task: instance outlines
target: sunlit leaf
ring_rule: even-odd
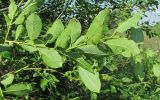
[[[41,31],[42,27],[42,22],[40,18],[37,14],[34,13],[32,14],[27,18],[26,23],[26,27],[28,34],[29,38],[32,40],[38,39],[37,38],[39,35]]]
[[[25,50],[30,52],[31,53],[32,53],[38,50],[35,46],[26,45],[22,45],[22,48]]]
[[[109,12],[111,12],[107,9],[103,10],[95,17],[95,18],[91,24],[86,34],[86,40],[88,44],[95,44],[99,43],[99,40],[104,36],[105,32],[109,31],[108,30],[109,17],[110,19],[109,15],[110,17]]]
[[[55,21],[51,27],[52,28],[49,28],[47,32],[48,36],[47,38],[48,38],[47,42],[48,40],[48,43],[54,42],[58,37],[64,30],[64,28],[63,24],[60,19],[59,19]]]
[[[115,54],[121,54],[126,57],[135,56],[139,54],[140,52],[140,51],[137,45],[134,41],[130,40],[129,40],[126,38],[118,38],[116,39],[111,39],[105,42],[105,45],[106,43],[108,47],[109,46]]]
[[[132,15],[134,16],[130,18],[123,22],[119,24],[117,29],[114,31],[117,32],[122,33],[133,27],[135,28],[139,26],[136,25],[138,25],[138,21],[139,22],[141,17],[142,11],[140,11],[134,15]]]
[[[17,9],[17,5],[16,5],[14,0],[10,0],[9,10],[9,14],[8,14],[10,19],[14,19],[13,18],[15,14]]]
[[[153,72],[156,77],[160,77],[160,65],[158,64],[154,64],[153,67]]]
[[[58,38],[56,42],[56,47],[66,48],[69,44],[70,43],[72,43],[76,41],[80,35],[81,30],[81,26],[78,20],[74,19],[71,19],[69,22],[69,23],[65,29],[62,33]]]
[[[10,20],[8,16],[4,13],[3,14],[5,18],[5,20],[7,24],[7,27],[10,23]]]
[[[4,97],[3,92],[0,86],[0,99],[3,100],[4,100]]]
[[[54,49],[42,48],[38,48],[38,50],[41,55],[43,62],[48,66],[52,68],[58,68],[62,67],[63,62],[62,58],[58,52]]]
[[[100,56],[105,56],[107,54],[101,50],[99,50],[101,49],[97,47],[99,46],[93,45],[85,45],[77,48],[77,49],[81,50],[83,53],[88,54]]]
[[[21,13],[16,19],[14,23],[19,25],[23,23],[25,19],[25,17],[23,13]]]
[[[14,79],[14,75],[12,74],[8,74],[2,79],[1,84],[4,84],[2,85],[6,86],[12,83]]]
[[[12,85],[5,89],[7,90],[3,92],[5,92],[5,93],[14,95],[19,96],[24,96],[29,94],[32,90],[32,88],[30,84],[27,84],[20,83]]]
[[[22,33],[23,33],[25,29],[23,25],[19,25],[16,30],[15,36],[15,40],[17,40]]]
[[[97,72],[94,73],[94,74],[88,71],[81,67],[79,67],[78,71],[79,69],[79,74],[81,78],[82,81],[89,90],[93,92],[99,93],[100,91],[101,86],[101,82],[99,77],[99,73]]]
[[[77,58],[76,60],[81,67],[88,71],[92,73],[95,72],[93,70],[93,66],[90,64],[85,60],[83,59],[85,58]]]

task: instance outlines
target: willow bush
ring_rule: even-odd
[[[8,13],[4,13],[4,17],[7,27],[3,43],[0,44],[0,96],[1,100],[10,99],[26,99],[41,100],[45,99],[49,100],[56,99],[72,99],[76,100],[83,99],[133,99],[159,99],[160,85],[159,86],[160,68],[160,61],[158,53],[150,49],[139,48],[143,45],[144,35],[146,31],[143,26],[139,26],[138,23],[145,9],[141,9],[131,17],[131,15],[120,22],[118,22],[118,25],[111,28],[110,23],[112,23],[113,11],[107,8],[100,11],[89,26],[86,32],[82,31],[82,24],[75,18],[70,19],[65,26],[61,20],[62,19],[56,19],[45,32],[43,23],[36,10],[43,4],[44,0],[28,0],[22,8],[21,5],[24,1],[22,0],[17,5],[14,0],[10,0],[10,3]],[[158,34],[158,29],[155,33]]]

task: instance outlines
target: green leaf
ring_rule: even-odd
[[[27,84],[19,83],[17,84],[11,85],[10,87],[6,88],[6,91],[4,91],[5,93],[14,95],[19,96],[24,96],[30,94],[28,93],[32,91],[32,88],[30,84]]]
[[[114,31],[117,32],[122,33],[133,27],[136,28],[139,21],[141,17],[142,11],[140,11],[134,15],[132,15],[134,16],[128,19],[124,22],[119,24],[117,29]]]
[[[11,59],[11,53],[7,51],[4,51],[0,52],[0,57],[3,57],[7,59]]]
[[[28,3],[27,2],[24,6],[24,10],[23,8],[22,14],[27,15],[31,13],[33,13],[38,9],[37,4],[35,1],[29,0],[27,1]],[[29,2],[29,1],[30,1],[31,2]]]
[[[68,46],[70,38],[70,36],[66,34],[68,30],[65,29],[62,33],[58,38],[56,42],[56,47],[65,48]]]
[[[137,64],[134,64],[134,73],[137,78],[141,81],[143,81],[145,77],[144,67],[143,64],[139,63],[135,63]]]
[[[17,30],[16,28],[15,39],[16,41],[19,37],[21,33],[22,34],[23,33],[25,29],[23,25],[18,25]]]
[[[94,73],[94,74],[88,71],[81,67],[79,67],[79,74],[81,78],[82,81],[89,90],[93,92],[99,93],[100,91],[101,86],[101,82],[99,77],[99,73],[97,72]]]
[[[10,20],[8,16],[4,13],[3,14],[5,18],[5,20],[7,24],[7,27],[10,23]]]
[[[129,34],[129,38],[137,43],[140,43],[144,41],[144,38],[143,31],[140,29],[131,28],[131,32]]]
[[[74,19],[71,19],[69,22],[69,23],[66,28],[58,38],[56,42],[56,47],[65,48],[70,44],[68,43],[72,43],[76,41],[80,35],[81,31],[81,26],[78,20]]]
[[[10,0],[9,10],[9,14],[8,14],[10,19],[13,19],[17,9],[17,5],[16,5],[14,0]]]
[[[16,19],[14,23],[18,25],[22,24],[24,22],[25,18],[24,14],[22,12]]]
[[[122,81],[125,83],[131,83],[132,81],[133,80],[127,77],[123,77],[125,78],[122,78]]]
[[[43,78],[42,80],[41,78],[40,85],[40,86],[43,91],[47,89],[46,88],[48,87],[48,84],[49,80],[45,78]]]
[[[38,8],[39,7],[44,4],[45,0],[35,0],[37,4]]]
[[[101,50],[100,49],[98,46],[94,45],[85,45],[80,47],[79,47],[76,49],[82,50],[83,53],[88,54],[99,56],[105,56],[107,54]]]
[[[31,13],[34,13],[38,8],[39,7],[44,3],[44,0],[29,0],[25,3],[24,8],[22,12],[22,14],[27,15]]]
[[[94,73],[93,66],[89,64],[86,60],[83,59],[85,58],[77,58],[76,60],[81,67],[88,71],[92,73]]]
[[[64,30],[64,28],[63,24],[60,19],[59,19],[55,21],[51,27],[51,28],[48,29],[47,33],[49,37],[48,38],[48,43],[51,43],[55,41],[58,37]]]
[[[24,45],[20,46],[25,50],[30,52],[31,53],[32,53],[38,50],[35,46]]]
[[[154,64],[153,67],[153,72],[155,76],[159,78],[160,76],[160,65],[158,64]]]
[[[139,48],[138,47],[134,41],[130,40],[129,40],[126,38],[120,38],[116,39],[112,39],[105,42],[105,44],[107,44],[112,50],[115,54],[121,54],[126,57],[135,56],[139,54],[140,52]]]
[[[110,13],[109,9],[104,9],[106,10],[102,10],[95,18],[91,24],[86,34],[86,40],[88,44],[95,44],[99,43],[100,40],[108,30],[109,18],[110,20],[109,13],[110,15],[109,11]]]
[[[13,50],[12,49],[12,47],[10,45],[6,44],[0,44],[0,52],[9,51]]]
[[[40,18],[37,14],[34,13],[32,14],[27,18],[26,23],[26,27],[28,34],[29,38],[32,40],[38,39],[37,38],[39,35],[41,31],[42,27],[42,22]]]
[[[9,85],[13,82],[14,78],[14,75],[12,74],[8,74],[2,79],[1,84],[3,84],[5,86]]]
[[[70,25],[69,27],[71,28],[70,31],[71,44],[72,44],[80,37],[81,31],[82,30],[80,22],[76,19],[71,19],[73,20],[70,20],[69,24],[70,22],[69,26]]]
[[[3,92],[0,86],[0,99],[3,100],[4,100],[4,97]]]
[[[73,45],[72,43],[72,46],[76,46],[83,42],[84,42],[86,37],[82,35],[82,36],[79,37]]]
[[[62,67],[63,61],[63,60],[59,53],[54,49],[42,48],[38,48],[38,50],[41,55],[43,62],[48,66],[52,68],[58,68]]]

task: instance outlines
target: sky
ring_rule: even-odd
[[[148,10],[146,10],[142,16],[142,18],[139,23],[140,24],[147,25],[150,24],[148,25],[153,26],[157,23],[160,23],[160,0],[158,0],[159,4],[158,10],[155,6],[153,6],[148,8]],[[101,8],[105,8],[106,6],[106,4],[109,8],[113,6],[107,2],[102,2],[104,3],[98,4]],[[88,2],[92,4],[96,3],[93,1],[95,0],[86,0],[86,2]],[[75,3],[76,1],[77,0],[72,0],[72,5],[71,3],[70,7],[73,6],[73,8]],[[138,12],[139,8],[135,7],[133,8],[133,12],[136,12],[136,9]],[[46,4],[48,1],[49,0],[45,0]],[[153,8],[155,8],[154,12],[153,9]],[[69,0],[65,0],[67,1]],[[147,23],[149,24],[146,24]]]

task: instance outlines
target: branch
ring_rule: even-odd
[[[8,7],[0,9],[0,12],[3,12],[8,10]]]
[[[10,8],[8,7],[4,7],[6,8],[2,8],[1,7],[0,12],[4,12],[8,10]],[[20,5],[23,6],[24,6],[26,2],[25,2]]]

